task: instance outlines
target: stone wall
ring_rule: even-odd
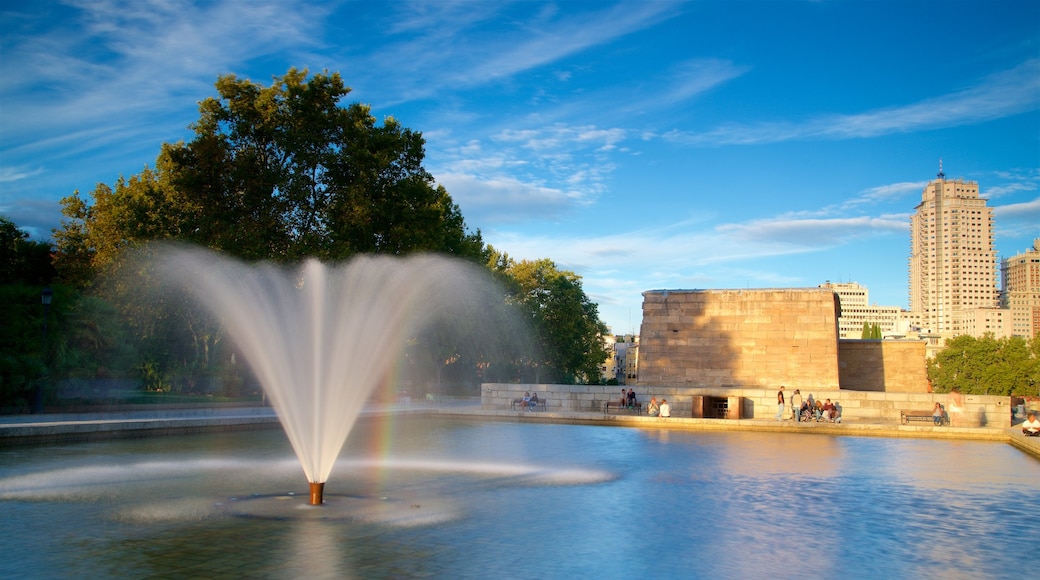
[[[818,388],[837,389],[839,384],[837,319],[839,314],[837,294],[828,289],[697,290],[644,291],[643,315],[640,338],[639,385],[722,387],[740,388],[757,387],[773,388],[782,384],[789,388]]]
[[[928,385],[925,350],[926,346],[924,341],[912,341],[840,340],[838,347],[839,373],[839,383],[842,390],[911,393],[928,393]]]
[[[925,393],[897,393],[808,388],[800,391],[804,400],[810,394],[821,400],[828,398],[840,405],[845,421],[871,423],[898,423],[901,410],[931,411],[936,401],[942,403],[950,415],[952,427],[1011,427],[1010,397]],[[602,412],[605,402],[620,399],[620,386],[487,383],[482,385],[482,408],[486,410],[509,410],[513,399],[522,397],[525,392],[537,392],[539,397],[547,400],[547,412]],[[702,388],[640,385],[631,386],[640,402],[645,403],[652,396],[669,399],[674,417],[693,417],[693,400],[694,396],[724,398],[728,400],[743,400],[740,419],[773,419],[776,413],[776,388]],[[788,387],[786,395],[788,399],[795,389]]]

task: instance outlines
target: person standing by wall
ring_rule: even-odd
[[[790,406],[793,417],[796,422],[800,422],[800,413],[802,404],[802,400],[799,389],[795,389],[795,390],[791,398],[791,402]]]
[[[775,418],[778,421],[782,421],[785,405],[784,386],[781,386],[777,394],[777,403],[778,409]]]

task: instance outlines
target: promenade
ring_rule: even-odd
[[[636,428],[699,431],[752,431],[816,435],[1005,441],[1040,460],[1040,438],[1024,438],[1018,425],[1009,428],[975,427],[937,427],[924,423],[905,425],[894,422],[799,423],[766,419],[700,419],[676,417],[661,418],[638,415],[576,412],[514,411],[481,408],[479,399],[438,402],[422,401],[386,405],[369,404],[362,413],[361,417],[373,417],[388,414],[415,414],[424,413],[495,420],[555,423],[595,424]],[[261,406],[197,406],[189,408],[130,408],[117,411],[28,415],[0,415],[0,446],[105,438],[151,436],[280,427],[273,408]]]

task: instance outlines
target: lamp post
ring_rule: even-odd
[[[41,300],[44,310],[44,315],[42,327],[42,358],[45,368],[48,360],[47,353],[47,333],[48,327],[49,311],[53,295],[53,290],[48,286],[43,289],[41,293]],[[36,388],[33,408],[33,412],[39,414],[43,412],[44,393],[43,392],[43,379],[41,379]]]

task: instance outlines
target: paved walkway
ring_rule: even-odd
[[[562,412],[491,410],[481,408],[479,399],[437,402],[422,401],[387,405],[368,405],[361,416],[387,414],[428,413],[538,422],[601,424],[639,428],[709,431],[755,431],[833,435],[986,440],[1006,442],[1040,459],[1040,438],[1023,437],[1020,428],[968,427],[936,427],[925,424],[902,425],[894,422],[800,423],[767,419],[700,419],[673,417],[665,419],[641,415],[607,414],[592,412]],[[199,407],[177,409],[159,409],[139,408],[125,411],[28,415],[0,415],[0,446],[16,444],[69,440],[263,428],[277,428],[278,419],[272,408],[260,406],[242,407]]]

